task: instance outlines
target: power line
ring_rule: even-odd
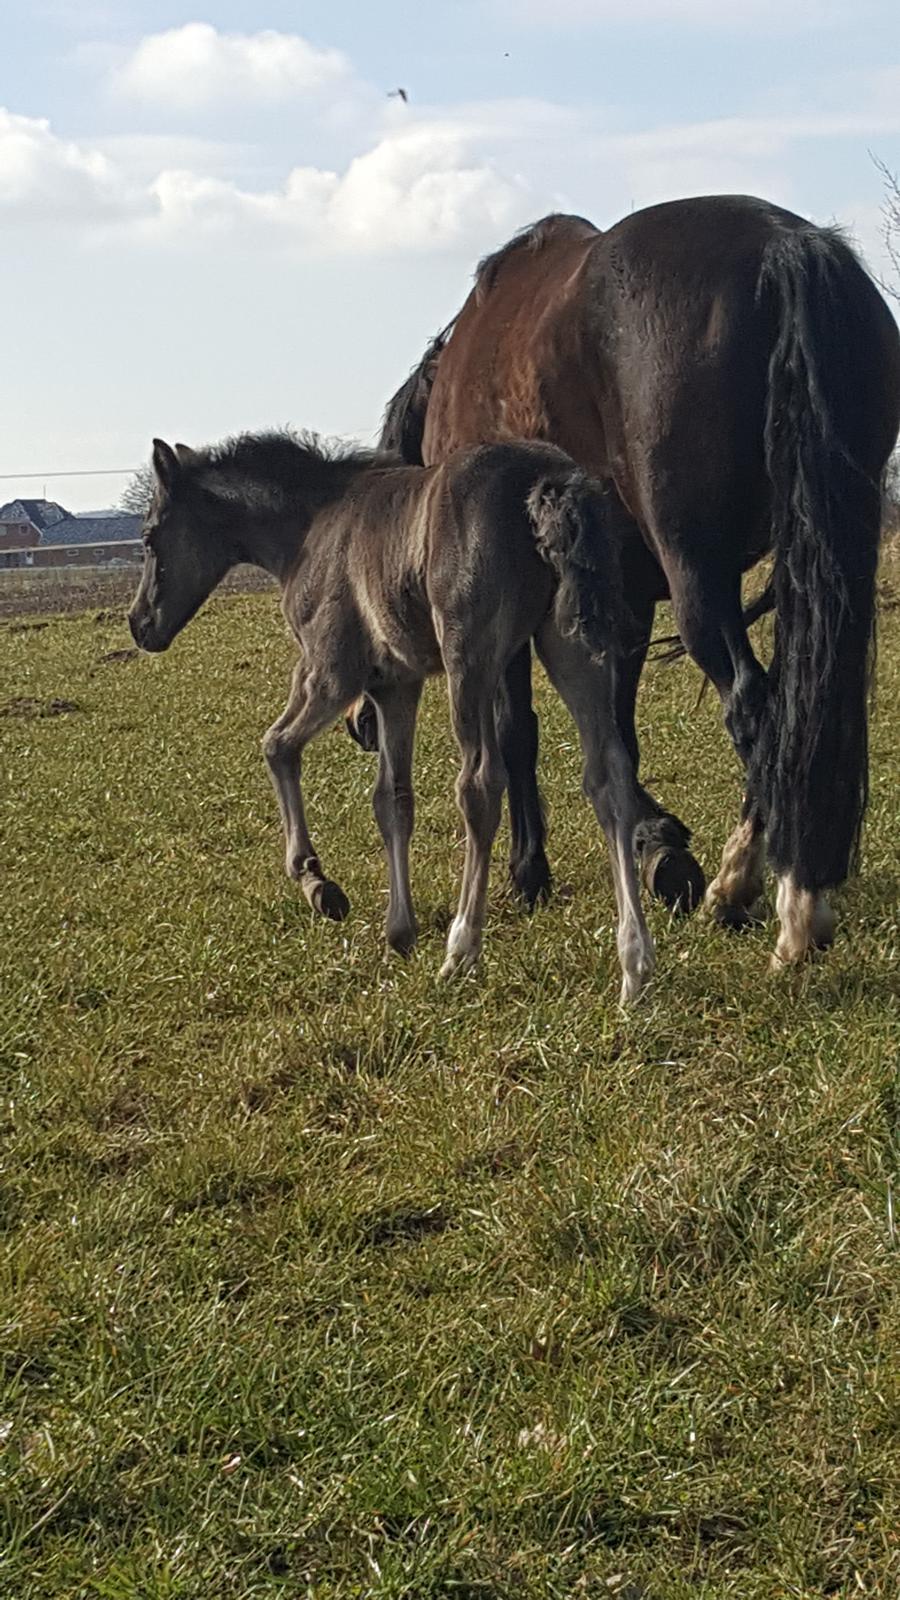
[[[112,469],[74,469],[70,471],[54,471],[38,472],[32,471],[20,473],[0,472],[0,481],[25,480],[50,480],[64,478],[99,476],[129,476],[145,469],[149,463],[144,463],[139,467]],[[376,430],[371,427],[350,430],[348,438],[370,435]]]
[[[140,469],[132,467],[125,469],[75,469],[71,471],[10,473],[6,472],[0,473],[0,480],[12,480],[16,479],[43,480],[74,477],[124,475],[132,475]]]

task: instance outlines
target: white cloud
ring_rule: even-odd
[[[114,85],[122,95],[178,110],[200,111],[211,106],[252,102],[274,104],[327,89],[351,77],[348,60],[337,50],[318,48],[297,35],[267,30],[251,35],[222,33],[208,23],[195,22],[145,37],[114,74]]]
[[[0,213],[6,217],[42,221],[90,223],[125,214],[129,208],[129,199],[117,167],[100,152],[54,136],[47,120],[17,115],[0,106]]]
[[[389,134],[366,153],[355,158],[342,173],[305,166],[293,169],[280,189],[258,192],[184,170],[162,172],[151,187],[158,211],[149,221],[151,231],[170,237],[201,230],[216,233],[251,228],[277,234],[284,241],[319,252],[431,251],[486,236],[526,218],[534,201],[522,179],[500,175],[490,163],[471,157],[466,136],[457,125],[426,123]]]
[[[470,241],[477,248],[484,239],[526,220],[537,204],[523,180],[503,173],[477,152],[477,133],[456,122],[412,122],[396,127],[339,171],[298,165],[278,187],[253,187],[234,170],[253,165],[243,147],[193,141],[115,140],[107,143],[108,153],[57,138],[46,121],[22,117],[0,108],[0,214],[62,226],[86,239],[106,237],[111,229],[127,229],[144,239],[191,245],[199,236],[234,235],[244,244],[275,244],[314,254],[435,251]],[[167,165],[174,153],[179,165]]]
[[[334,163],[296,165],[283,176],[272,172],[271,151],[252,145],[171,135],[117,136],[92,147],[57,138],[47,122],[0,111],[0,212],[55,223],[84,241],[103,240],[112,232],[189,250],[205,238],[231,239],[241,251],[284,249],[311,256],[482,250],[503,239],[514,227],[550,209],[578,209],[606,224],[629,208],[686,194],[725,191],[758,193],[805,211],[804,193],[795,187],[801,148],[840,138],[878,143],[882,134],[900,130],[900,103],[890,95],[890,75],[880,74],[876,93],[849,96],[837,109],[758,117],[734,117],[615,133],[597,112],[526,99],[479,103],[447,109],[386,106],[379,110],[380,135],[345,142],[349,154]],[[570,160],[573,146],[582,152],[575,170]]]
[[[429,249],[456,242],[476,231],[492,230],[511,221],[531,197],[523,180],[500,175],[491,163],[471,156],[472,137],[452,124],[431,123],[391,135],[351,163],[332,196],[327,221],[347,243],[390,245],[395,248]]]

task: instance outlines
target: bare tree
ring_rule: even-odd
[[[884,485],[884,528],[887,534],[900,534],[900,450],[895,450],[889,461],[885,474]]]
[[[139,467],[128,482],[118,502],[118,509],[124,512],[134,513],[143,516],[149,508],[155,485],[155,477],[150,463]]]
[[[881,280],[881,286],[890,296],[900,303],[900,179],[879,156],[872,155],[873,162],[881,176],[883,184],[882,215],[882,238],[893,281]]]
[[[877,280],[883,292],[900,305],[900,177],[877,155],[871,153],[871,158],[882,179],[883,189],[881,212],[881,235],[887,263],[887,274]],[[884,485],[884,507],[885,529],[897,532],[900,527],[900,450],[895,450],[888,464]]]

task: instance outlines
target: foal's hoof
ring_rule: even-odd
[[[405,958],[409,956],[414,948],[417,940],[417,929],[415,924],[405,924],[394,927],[388,926],[386,930],[386,943],[391,950]]]
[[[312,908],[325,918],[339,922],[346,918],[350,909],[350,902],[340,886],[332,880],[322,879],[317,881],[307,894],[307,898]]]
[[[538,904],[543,904],[550,898],[552,883],[551,873],[546,857],[543,854],[520,861],[510,861],[510,879],[515,890],[525,903],[528,912],[532,912]]]
[[[460,951],[448,954],[439,971],[439,978],[444,981],[461,978],[474,969],[478,959],[477,952]]]
[[[647,980],[634,974],[623,974],[619,997],[619,1005],[621,1009],[627,1009],[635,1003],[645,988]]]
[[[458,917],[452,923],[448,937],[446,958],[440,970],[440,979],[445,980],[462,976],[474,968],[480,954],[481,944],[479,934]]]
[[[642,876],[646,888],[653,897],[662,900],[675,915],[691,914],[703,900],[706,887],[705,875],[698,862],[687,849],[665,846],[644,857],[642,863]]]
[[[365,698],[357,703],[353,710],[345,719],[345,724],[350,737],[368,752],[378,751],[378,730],[377,715],[371,701]]]

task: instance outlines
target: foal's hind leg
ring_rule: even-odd
[[[538,651],[551,679],[566,704],[578,728],[584,759],[584,788],[607,838],[619,917],[617,944],[623,977],[621,1004],[633,1000],[654,973],[654,946],[642,911],[633,847],[634,828],[641,809],[641,793],[631,760],[614,718],[610,666],[593,660],[578,640],[562,637],[551,620],[546,622],[537,639]]]
[[[530,644],[525,644],[510,661],[499,686],[495,704],[497,738],[507,773],[511,836],[510,878],[530,911],[550,894],[552,880],[544,846],[546,830],[536,773],[538,754],[538,721],[532,705]]]
[[[373,809],[384,842],[389,876],[389,903],[386,924],[386,943],[401,954],[407,955],[416,943],[417,931],[409,878],[409,845],[414,823],[414,805],[412,781],[412,761],[416,716],[422,685],[417,682],[379,690],[372,697],[378,720],[379,772],[373,796]]]
[[[285,835],[285,863],[287,875],[298,881],[306,899],[313,909],[332,920],[342,920],[349,912],[349,902],[339,885],[324,875],[307,829],[300,785],[301,752],[304,745],[336,718],[345,702],[344,697],[331,694],[317,685],[314,676],[302,664],[295,670],[290,699],[284,712],[268,730],[263,741],[263,752],[277,797]]]
[[[496,677],[481,663],[472,662],[462,669],[447,664],[451,718],[463,760],[457,784],[457,800],[466,825],[466,854],[458,909],[448,935],[446,959],[441,969],[442,978],[465,972],[475,964],[480,953],[485,916],[491,849],[499,823],[506,774],[495,729],[494,708]]]

